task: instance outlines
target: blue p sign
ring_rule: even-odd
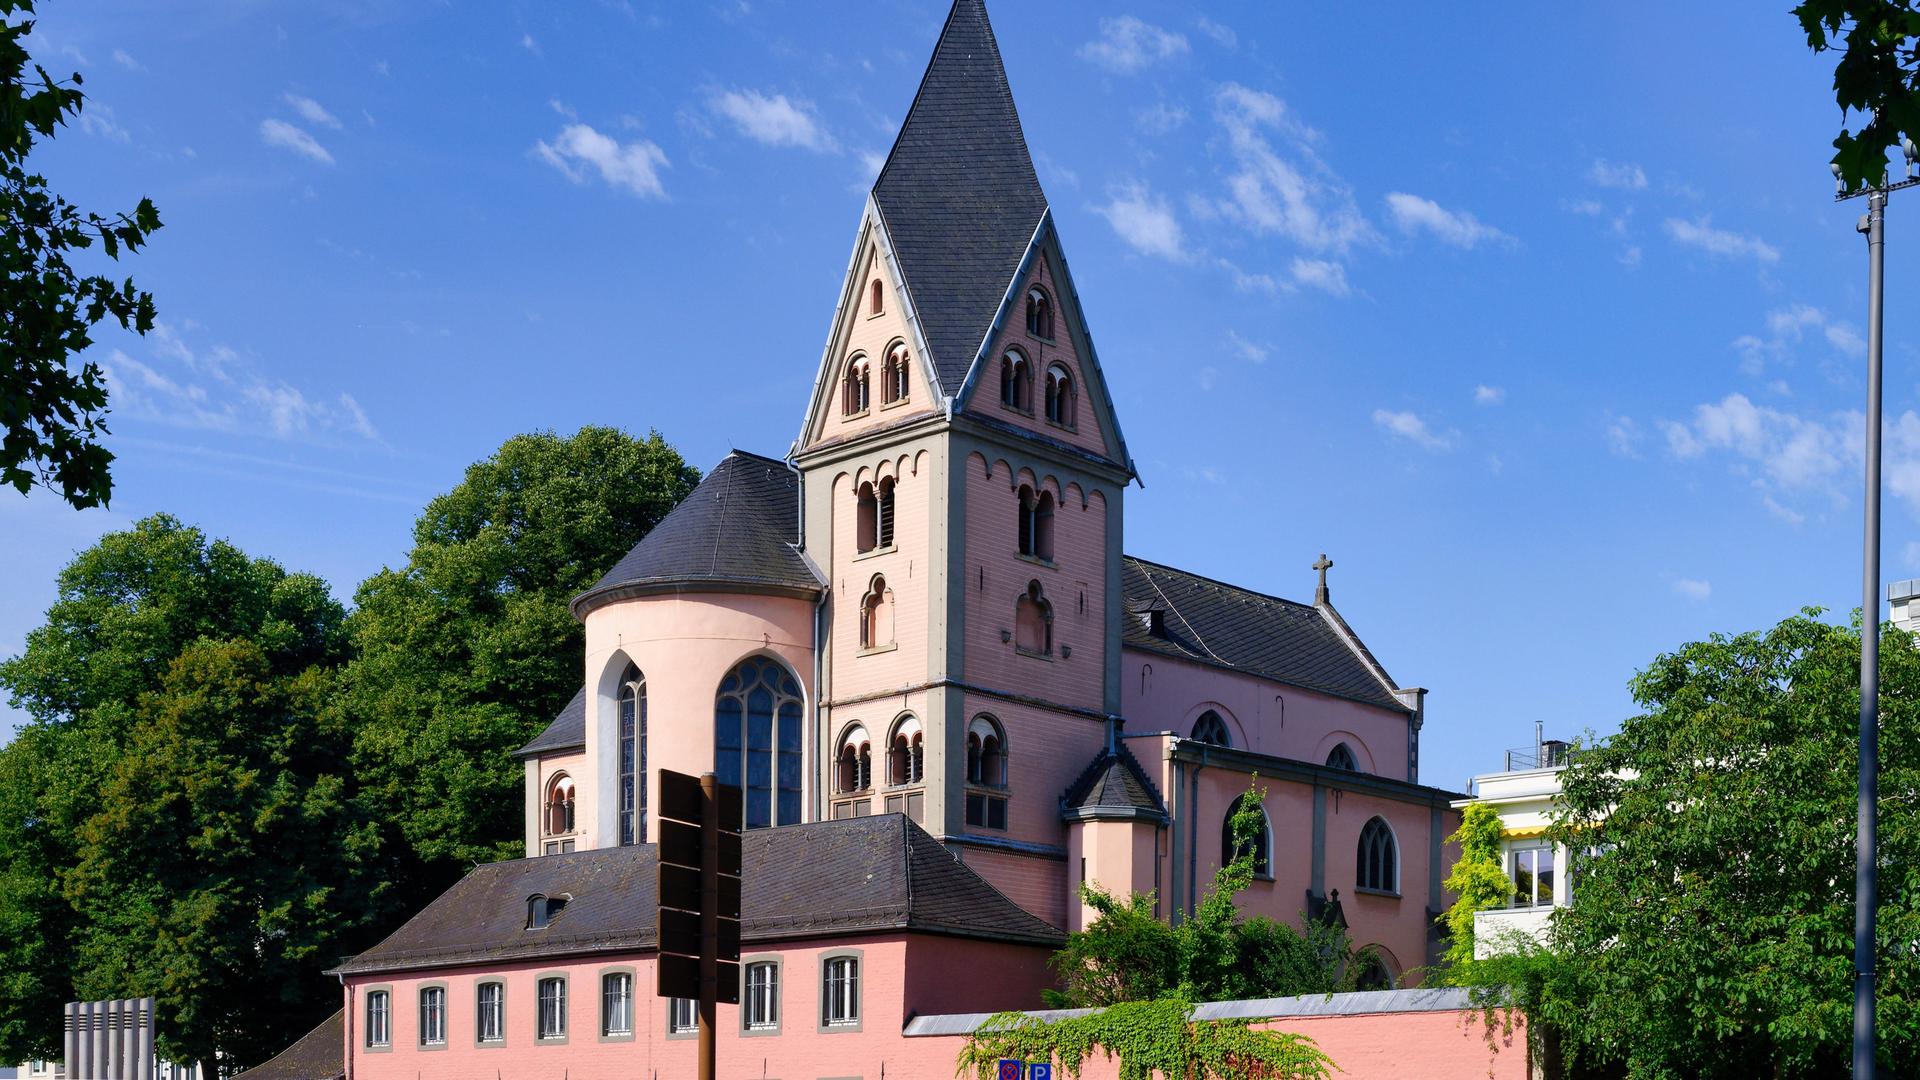
[[[1021,1062],[1013,1059],[1000,1059],[998,1063],[998,1080],[1021,1080]]]
[[[1036,1062],[1029,1065],[1029,1080],[1052,1080],[1053,1076],[1051,1062]]]

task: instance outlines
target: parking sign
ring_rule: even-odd
[[[1021,1062],[1013,1059],[1000,1059],[998,1063],[998,1080],[1021,1080]]]
[[[1028,1080],[1052,1080],[1053,1075],[1050,1062],[1036,1062],[1029,1065]]]

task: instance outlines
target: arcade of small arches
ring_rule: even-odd
[[[841,382],[843,419],[865,415],[872,406],[872,366],[869,357],[863,352],[856,352],[848,360]],[[904,342],[896,342],[887,348],[881,368],[881,404],[883,408],[903,403],[910,399],[912,379],[909,353]]]
[[[1019,347],[1011,347],[1003,354],[1000,364],[1000,399],[1003,407],[1031,415],[1034,411],[1034,364]],[[1050,424],[1069,429],[1075,428],[1077,399],[1072,375],[1062,364],[1050,363],[1045,370],[1043,407],[1042,414]]]

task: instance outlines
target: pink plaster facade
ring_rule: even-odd
[[[1042,249],[1014,292],[1015,306],[983,356],[987,368],[980,373],[982,390],[973,395],[967,406],[970,412],[996,418],[1096,453],[1113,453],[1099,415],[1088,399],[1090,370],[1082,360],[1077,312],[1073,308],[1073,298],[1053,272],[1050,253]],[[1032,364],[1032,408],[1020,409],[1007,406],[1000,397],[999,363],[1011,350]],[[1048,419],[1045,409],[1044,377],[1049,367],[1058,365],[1069,373],[1072,391],[1066,424]],[[1037,287],[1053,306],[1053,333],[1050,337],[1035,334],[1026,326],[1026,296]]]

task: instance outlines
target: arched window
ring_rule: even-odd
[[[1355,754],[1344,741],[1335,745],[1328,754],[1326,761],[1327,767],[1349,771],[1359,771],[1359,766]]]
[[[842,737],[836,756],[837,768],[836,785],[838,792],[845,794],[866,791],[871,787],[871,746],[865,727],[855,724]]]
[[[645,842],[647,833],[645,780],[647,748],[647,693],[644,679],[635,665],[629,664],[623,676],[619,702],[620,844],[631,845]]]
[[[1358,959],[1362,966],[1355,982],[1356,989],[1362,991],[1391,990],[1396,988],[1396,982],[1390,967],[1378,953],[1369,950],[1363,952],[1363,956]]]
[[[1018,649],[1036,655],[1051,655],[1053,643],[1051,634],[1053,617],[1050,603],[1045,599],[1039,582],[1034,579],[1016,603],[1015,622],[1015,644]]]
[[[861,483],[857,491],[856,549],[860,554],[874,550],[877,546],[879,502],[875,486],[871,483]]]
[[[716,698],[715,731],[715,771],[719,783],[741,785],[744,793],[744,826],[749,829],[800,823],[802,806],[802,691],[798,680],[780,661],[762,656],[745,659],[722,679]]]
[[[883,648],[894,643],[893,613],[891,593],[882,575],[874,575],[861,605],[860,648],[865,649]]]
[[[894,540],[895,480],[891,476],[880,480],[877,490],[876,523],[875,539],[879,548],[892,548]]]
[[[852,416],[867,412],[870,402],[870,377],[869,364],[865,356],[856,356],[848,365],[843,387],[843,415]]]
[[[576,791],[574,782],[567,774],[561,773],[552,778],[548,784],[545,802],[545,822],[547,835],[566,835],[575,832],[576,813]]]
[[[917,718],[909,715],[899,719],[894,726],[889,743],[887,778],[888,783],[896,786],[922,783],[924,762],[921,725]]]
[[[904,345],[895,345],[888,353],[884,371],[884,401],[889,404],[908,400],[910,387],[907,352]]]
[[[1022,484],[1018,493],[1018,545],[1021,554],[1048,561],[1053,559],[1053,532],[1055,501],[1051,491],[1036,491],[1030,486]]]
[[[965,821],[968,826],[998,830],[1007,829],[1007,797],[1002,793],[1007,786],[1007,757],[1004,733],[995,720],[983,714],[975,718],[969,728],[967,738],[967,780],[969,785],[994,790],[968,790],[965,794]]]
[[[1255,875],[1270,878],[1271,828],[1263,806],[1253,799],[1250,793],[1244,793],[1234,802],[1222,823],[1222,865],[1226,864],[1243,855],[1249,854],[1253,855]],[[1258,834],[1243,843],[1236,843],[1233,825],[1235,816],[1251,802],[1260,813],[1260,825]]]
[[[1225,722],[1218,712],[1208,709],[1196,720],[1192,733],[1193,740],[1204,743],[1222,746],[1231,746],[1229,731]]]
[[[526,924],[528,929],[539,929],[548,926],[565,908],[569,898],[562,896],[548,896],[541,894],[533,894],[528,897],[527,904],[528,915]]]
[[[1026,412],[1032,412],[1032,375],[1031,366],[1024,355],[1016,350],[1010,350],[1003,356],[1001,368],[1001,392],[1003,405]]]
[[[1357,884],[1359,888],[1398,894],[1399,890],[1397,844],[1391,829],[1384,819],[1376,816],[1368,821],[1362,831],[1358,842],[1357,863]]]
[[[872,281],[870,288],[870,314],[875,315],[881,314],[883,310],[883,289],[882,282],[877,278]]]
[[[1048,420],[1058,425],[1070,427],[1074,424],[1074,395],[1071,375],[1059,364],[1050,365],[1046,375],[1045,398],[1045,415]]]
[[[1046,339],[1053,338],[1053,318],[1051,302],[1044,290],[1036,286],[1031,288],[1027,296],[1026,317],[1027,329],[1030,335]]]

